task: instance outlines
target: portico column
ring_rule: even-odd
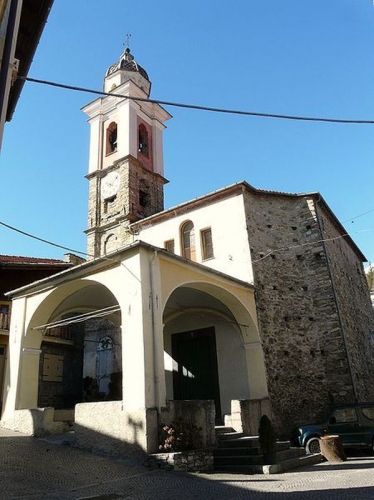
[[[125,298],[125,302],[121,305],[122,315],[122,345],[123,379],[123,404],[125,410],[144,408],[158,408],[164,405],[166,396],[163,361],[163,339],[162,306],[160,287],[160,272],[157,252],[149,249],[141,248],[139,252],[140,260],[140,278],[138,282],[132,281],[132,285]]]
[[[8,348],[8,352],[5,377],[4,390],[3,396],[4,396],[2,419],[9,418],[18,407],[19,395],[19,389],[21,384],[22,348],[22,343],[25,333],[25,323],[27,298],[21,298],[14,300],[13,299]]]

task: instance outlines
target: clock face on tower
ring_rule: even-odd
[[[101,195],[103,199],[107,199],[112,197],[116,195],[120,184],[120,177],[118,172],[111,172],[101,179]]]

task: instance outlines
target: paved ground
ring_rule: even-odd
[[[348,461],[340,464],[330,464],[326,462],[311,467],[299,469],[283,474],[267,476],[259,475],[188,474],[162,471],[152,471],[131,462],[106,459],[66,446],[51,443],[0,429],[0,499],[15,500],[57,499],[66,500],[78,499],[113,500],[117,499],[140,500],[244,499],[267,500],[374,500],[374,457],[362,455],[358,457],[351,456]]]

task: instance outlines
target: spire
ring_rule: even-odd
[[[147,73],[142,66],[139,65],[131,53],[129,46],[129,42],[131,34],[126,34],[125,48],[118,61],[110,66],[106,72],[104,88],[108,91],[112,90],[116,87],[129,80],[131,80],[135,83],[149,96],[150,92],[151,83]]]

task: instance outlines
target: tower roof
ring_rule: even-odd
[[[106,77],[114,73],[119,70],[122,70],[130,72],[134,72],[138,73],[142,76],[148,81],[150,81],[147,72],[138,64],[134,58],[134,56],[130,53],[130,49],[127,47],[121,56],[120,55],[119,61],[115,63],[110,66],[106,73]]]

